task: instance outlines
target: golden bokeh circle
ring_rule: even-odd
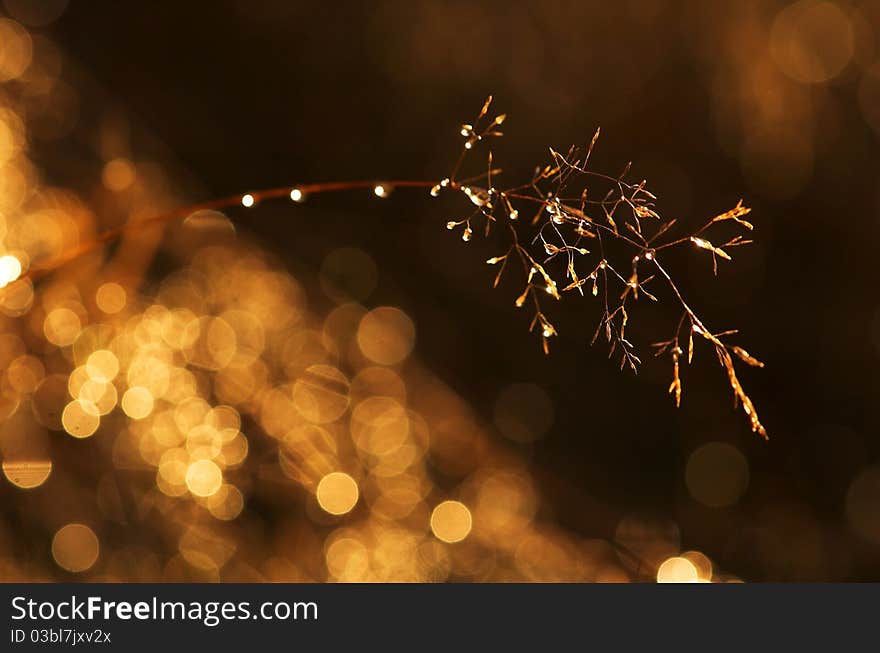
[[[32,489],[40,486],[47,480],[51,473],[52,469],[52,461],[48,459],[42,460],[4,460],[2,464],[2,470],[4,475],[10,483],[22,489]]]
[[[152,394],[147,388],[140,386],[132,386],[123,395],[121,402],[122,408],[126,415],[136,420],[146,418],[153,411],[154,403],[154,399]]]
[[[774,61],[785,74],[802,83],[817,83],[826,82],[839,74],[850,61],[855,51],[855,41],[852,24],[842,9],[832,2],[813,0],[801,0],[786,7],[776,16],[770,33],[769,48]]]
[[[96,380],[107,382],[111,381],[115,378],[119,371],[119,361],[115,354],[109,350],[105,349],[100,349],[89,355],[85,365],[86,371],[89,377]]]
[[[33,42],[29,32],[16,22],[5,18],[0,18],[0,82],[5,82],[19,77],[27,70],[31,63],[33,55]]]
[[[698,578],[700,582],[711,582],[713,575],[713,566],[711,561],[706,555],[699,551],[694,551],[683,552],[680,557],[684,558],[691,562],[697,570]]]
[[[94,565],[98,558],[100,549],[99,540],[92,529],[82,523],[70,523],[58,530],[53,538],[51,549],[53,557],[58,565],[68,571],[75,573],[86,571]]]
[[[308,367],[300,378],[293,384],[292,397],[293,404],[299,414],[308,421],[317,424],[323,424],[332,422],[340,418],[347,411],[349,403],[349,382],[345,375],[338,369],[329,365],[319,364]]]
[[[697,568],[691,561],[684,557],[674,556],[665,560],[659,567],[657,573],[657,583],[694,583],[699,582],[699,573]]]
[[[357,340],[362,353],[373,362],[383,365],[394,365],[403,361],[412,351],[415,341],[415,328],[411,319],[400,309],[386,306],[377,308],[369,312],[362,318],[357,331]]]
[[[357,483],[351,476],[343,472],[331,472],[323,477],[318,483],[316,494],[318,502],[322,509],[333,515],[341,515],[350,512],[357,503],[359,496],[359,491]]]
[[[103,312],[107,314],[115,314],[121,312],[125,307],[127,300],[127,294],[124,288],[120,284],[113,282],[107,282],[98,287],[95,297],[98,308]]]
[[[64,347],[72,344],[79,335],[82,330],[82,324],[79,317],[76,312],[68,308],[61,307],[54,309],[48,313],[44,321],[44,334],[49,342],[60,347]]]
[[[80,399],[75,399],[67,404],[64,409],[61,420],[65,431],[72,436],[78,438],[86,438],[94,434],[100,424],[100,413],[97,407],[91,402]]]
[[[448,543],[460,542],[468,536],[472,527],[472,518],[470,510],[461,501],[447,500],[437,505],[432,512],[430,520],[431,530],[438,539]]]
[[[195,461],[188,466],[186,473],[186,484],[191,493],[197,496],[203,497],[207,497],[212,495],[219,491],[223,483],[223,479],[222,472],[215,462],[207,459],[201,459]]]
[[[102,171],[102,182],[106,188],[112,191],[119,192],[123,191],[130,187],[134,182],[136,178],[136,172],[134,167],[128,159],[122,158],[116,158],[106,163]]]

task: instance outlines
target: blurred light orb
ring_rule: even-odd
[[[102,171],[102,182],[106,188],[112,191],[119,192],[126,190],[133,184],[136,178],[135,168],[130,161],[124,158],[117,158],[106,163]]]
[[[293,188],[290,192],[290,199],[295,202],[302,202],[304,199],[304,195],[301,190],[297,188]]]
[[[11,284],[0,294],[0,312],[9,317],[18,317],[26,313],[32,307],[34,299],[34,294],[33,283],[29,278],[25,278]]]
[[[140,386],[132,386],[123,395],[121,403],[122,408],[126,415],[133,419],[138,420],[146,418],[153,411],[154,403],[154,399],[152,394],[147,388]]]
[[[82,325],[79,316],[70,308],[56,308],[49,312],[44,321],[43,330],[48,341],[59,347],[64,347],[73,343],[82,330]]]
[[[169,389],[171,382],[171,370],[169,364],[159,356],[157,351],[155,355],[151,353],[139,354],[130,360],[126,374],[126,379],[130,388],[141,387],[147,390],[154,399],[164,396]]]
[[[10,483],[21,489],[32,489],[40,486],[47,480],[51,473],[52,469],[52,460],[44,459],[46,460],[4,460],[2,464],[2,468],[4,475]]]
[[[405,444],[410,435],[411,423],[405,407],[394,398],[382,396],[373,396],[357,404],[351,413],[350,428],[351,436],[358,449],[373,456],[384,457],[391,455]]]
[[[837,5],[830,2],[811,0],[801,0],[780,11],[774,20],[770,35],[769,46],[772,57],[779,68],[786,74],[799,82],[812,84],[825,82],[837,76],[851,60],[855,49],[855,39],[852,25],[848,17]]]
[[[119,361],[114,353],[105,349],[101,349],[96,351],[89,355],[85,366],[88,376],[92,379],[105,382],[110,382],[116,377],[119,371]]]
[[[310,366],[293,385],[292,396],[293,404],[299,414],[310,422],[317,424],[329,423],[337,420],[347,411],[349,403],[349,383],[344,374],[335,367],[328,365],[319,364]]]
[[[109,414],[116,406],[118,399],[118,395],[115,386],[111,383],[107,381],[103,381],[90,378],[81,386],[76,398],[85,401],[90,407],[92,404],[101,416]]]
[[[220,317],[208,316],[192,319],[185,327],[182,336],[185,344],[183,352],[189,363],[198,367],[211,370],[217,370],[228,366],[236,356],[238,345],[236,332],[226,320]]]
[[[185,482],[187,487],[192,494],[201,497],[208,497],[218,492],[223,484],[222,472],[216,463],[207,459],[199,459],[190,464],[186,472]]]
[[[708,507],[717,508],[729,506],[737,502],[747,489],[749,481],[749,470],[748,463],[742,453],[736,448],[729,444],[721,442],[711,442],[698,447],[689,457],[685,472],[685,481],[692,498]]]
[[[340,537],[333,540],[326,549],[325,558],[327,568],[331,576],[342,582],[354,582],[363,581],[370,568],[370,557],[369,552],[363,543],[352,537]]]
[[[341,472],[333,472],[326,475],[319,481],[316,492],[318,502],[322,509],[333,515],[342,515],[351,511],[357,503],[359,496],[359,490],[356,481],[348,474]]]
[[[75,573],[86,571],[94,565],[98,558],[100,548],[98,539],[93,530],[84,524],[76,523],[70,523],[58,530],[53,537],[51,548],[53,557],[56,563],[65,570]]]
[[[506,437],[520,443],[534,442],[544,436],[553,424],[554,410],[552,401],[547,393],[537,385],[529,383],[514,383],[503,389],[499,394],[494,406],[493,421],[500,432]]]
[[[700,580],[697,568],[691,561],[686,558],[677,556],[666,559],[659,567],[657,573],[657,583],[696,583]]]
[[[380,198],[387,198],[390,193],[390,187],[382,184],[378,184],[374,186],[373,192],[376,196]]]
[[[38,386],[45,376],[45,367],[39,358],[29,355],[23,355],[16,358],[10,362],[6,371],[6,376],[11,387],[16,391],[22,394],[29,394],[35,391]]]
[[[127,294],[124,288],[120,284],[113,282],[108,282],[103,284],[97,289],[95,297],[96,303],[99,309],[106,314],[116,314],[123,310],[127,301]]]
[[[472,518],[470,510],[460,501],[448,500],[437,505],[431,513],[430,524],[432,531],[437,538],[448,543],[455,543],[464,540],[470,533],[472,526]]]
[[[243,509],[244,505],[244,498],[242,493],[236,486],[228,484],[224,484],[217,493],[212,496],[208,508],[212,515],[217,519],[224,521],[230,521],[239,516]]]
[[[241,197],[241,202],[244,207],[252,207],[255,203],[255,197],[251,194],[246,194]]]
[[[4,18],[0,18],[0,82],[10,81],[21,76],[31,64],[33,53],[33,43],[30,34],[17,22]]]
[[[87,438],[94,434],[100,424],[100,413],[97,407],[91,402],[80,399],[75,399],[67,404],[64,409],[62,415],[62,423],[66,432],[72,436],[78,438]]]
[[[181,496],[187,491],[186,478],[188,467],[188,456],[182,449],[167,449],[158,462],[157,485],[161,492],[169,496]]]
[[[358,344],[363,354],[373,362],[383,365],[394,365],[403,361],[412,351],[415,341],[415,328],[411,319],[402,310],[392,307],[379,307],[366,314],[360,322],[357,333]]]
[[[0,289],[6,286],[19,278],[22,272],[22,265],[18,258],[12,255],[7,254],[0,257]]]
[[[699,582],[711,582],[713,566],[711,561],[706,555],[699,551],[688,551],[681,554],[680,557],[684,558],[691,562],[697,570],[698,578]]]
[[[182,224],[186,229],[188,238],[193,242],[227,241],[235,237],[236,231],[235,226],[225,214],[217,210],[204,209],[197,210],[186,217]]]
[[[351,393],[352,401],[356,401],[372,395],[391,397],[402,403],[406,404],[407,390],[405,382],[395,370],[379,366],[372,366],[361,369],[351,381]]]

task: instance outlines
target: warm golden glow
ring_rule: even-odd
[[[301,379],[297,380],[293,386],[292,396],[293,404],[299,414],[310,422],[318,424],[332,422],[338,419],[347,411],[349,399],[348,394],[349,387],[348,380],[337,368],[327,365],[315,365],[308,368]]]
[[[352,412],[350,429],[352,438],[359,449],[368,454],[381,457],[392,454],[405,444],[411,433],[411,424],[405,408],[401,403],[391,397],[373,396],[359,403]]]
[[[60,347],[68,346],[73,342],[82,330],[82,325],[79,316],[72,310],[68,308],[57,308],[49,312],[45,319],[43,329],[46,337],[48,341]]]
[[[713,566],[711,561],[706,555],[699,551],[687,551],[679,556],[686,559],[697,569],[698,579],[701,582],[711,582],[713,578]]]
[[[113,191],[120,192],[130,187],[134,182],[136,177],[136,173],[133,165],[127,159],[121,158],[110,160],[104,167],[102,173],[102,180],[105,187]]]
[[[694,583],[699,581],[699,576],[698,571],[694,564],[686,558],[682,557],[671,557],[664,561],[657,570],[657,583]]]
[[[147,388],[139,386],[135,386],[128,389],[123,395],[121,405],[124,412],[133,419],[144,419],[153,411],[154,401],[153,395]]]
[[[665,521],[623,517],[615,537],[621,548],[565,530],[539,486],[566,500],[566,483],[554,484],[552,456],[535,455],[563,410],[552,375],[528,384],[491,370],[481,400],[460,395],[429,369],[416,353],[413,313],[376,303],[400,296],[376,260],[340,233],[305,261],[321,265],[298,276],[256,240],[236,235],[245,209],[278,198],[295,202],[347,184],[318,184],[233,195],[176,213],[177,184],[156,151],[139,151],[138,130],[119,113],[87,115],[98,107],[65,81],[65,58],[44,33],[32,39],[18,23],[0,18],[0,82],[11,79],[0,99],[0,419],[0,453],[15,529],[0,527],[0,540],[13,546],[0,555],[4,578],[70,579],[64,571],[95,571],[97,580],[442,581],[611,581],[644,580],[659,566],[663,579],[727,580],[703,553],[680,552],[684,529],[693,528],[693,514],[712,514],[724,524],[748,486],[748,464],[737,449],[697,448],[688,460],[684,492]],[[526,187],[504,196],[481,161],[473,161],[432,188],[419,182],[356,183],[357,194],[382,198],[409,190],[466,199],[470,208],[434,224],[408,221],[412,243],[389,231],[381,236],[446,273],[452,261],[420,249],[446,235],[442,222],[470,242],[530,226],[537,211],[543,237],[482,252],[496,275],[522,275],[514,292],[544,348],[557,331],[545,314],[565,291],[605,305],[610,329],[598,333],[627,364],[625,324],[642,295],[665,283],[660,263],[669,249],[647,250],[657,218],[645,191],[621,178],[609,199],[627,211],[623,216],[589,197],[589,223],[569,201]],[[719,357],[740,405],[760,427],[725,355],[760,366],[743,348],[716,344],[697,316],[687,312],[664,352],[685,359],[688,335]],[[857,536],[878,542],[877,477],[871,467],[851,483],[846,513]],[[43,171],[30,149],[46,146],[66,161],[64,133],[95,146],[72,187],[48,187],[43,180],[68,178]],[[699,257],[723,260],[738,252],[705,228],[682,238]],[[819,549],[816,520],[792,510],[807,555]],[[775,529],[771,513],[754,546],[770,551],[790,534]],[[475,153],[495,129],[475,124],[464,130],[465,148]],[[839,51],[807,61],[807,69],[838,76]],[[753,89],[756,113],[766,109],[767,85],[742,83],[737,88]],[[739,205],[714,219],[751,230]],[[608,423],[584,421],[584,436],[598,444]],[[863,112],[870,116],[876,81],[863,81]],[[585,386],[563,392],[591,401],[604,395]],[[610,258],[604,261],[597,235],[604,223]],[[448,332],[453,340],[482,325],[465,323]],[[798,560],[790,569],[825,570],[813,560]],[[583,501],[591,515],[593,500],[573,491],[569,500]],[[603,469],[594,459],[583,470],[600,475]],[[278,210],[298,213],[301,209],[283,201]],[[729,510],[710,513],[693,502]],[[613,257],[635,242],[621,263]],[[15,540],[19,522],[28,542]],[[601,518],[617,519],[610,504]]]
[[[115,386],[110,382],[89,378],[81,385],[77,394],[76,398],[83,401],[89,406],[93,405],[101,416],[109,414],[116,406],[118,399],[118,395]]]
[[[411,353],[415,340],[415,328],[409,317],[399,309],[391,307],[381,307],[371,311],[363,317],[358,328],[357,337],[361,350],[368,359],[383,365],[394,365],[404,360]]]
[[[326,566],[331,576],[340,582],[363,582],[367,580],[367,573],[370,567],[370,559],[368,550],[360,540],[349,537],[341,537],[332,541],[326,549]]]
[[[22,394],[28,394],[34,392],[44,377],[45,373],[45,369],[39,358],[28,355],[23,355],[16,358],[10,362],[6,374],[8,382],[12,389]]]
[[[86,438],[94,434],[100,424],[100,411],[92,402],[79,399],[75,399],[67,404],[63,411],[61,420],[65,430],[71,435],[77,438]]]
[[[107,282],[98,287],[96,294],[96,303],[99,309],[105,313],[110,314],[116,314],[123,310],[126,304],[127,298],[127,294],[124,288],[120,284],[113,282]]]
[[[0,83],[20,77],[27,69],[32,61],[33,51],[33,44],[30,34],[17,22],[0,17]]]
[[[244,507],[244,497],[240,490],[233,485],[224,484],[216,494],[210,496],[211,500],[208,506],[209,510],[214,517],[223,521],[231,521],[238,517]]]
[[[30,460],[24,461],[8,460],[4,460],[2,464],[2,469],[5,476],[9,482],[18,487],[24,489],[32,489],[40,486],[48,479],[52,469],[52,464],[51,460]]]
[[[0,257],[0,289],[6,286],[19,278],[22,272],[21,262],[14,256],[7,254]]]
[[[223,478],[221,470],[213,461],[205,459],[200,459],[190,464],[186,472],[186,486],[194,495],[202,497],[207,497],[216,493],[221,487],[223,483]]]
[[[341,515],[350,512],[358,502],[359,492],[356,481],[350,476],[342,472],[332,472],[321,479],[317,487],[316,495],[319,505],[327,512],[334,515]]]
[[[448,500],[441,503],[434,508],[430,520],[431,529],[436,537],[444,542],[453,543],[464,540],[470,532],[472,527],[472,519],[470,511],[462,502]]]
[[[778,66],[788,75],[800,82],[807,83],[818,83],[827,81],[840,73],[853,56],[855,45],[852,25],[846,13],[835,3],[813,0],[801,0],[781,10],[774,21],[770,37],[770,52]]]
[[[88,376],[92,379],[104,382],[110,382],[115,378],[119,371],[119,362],[115,354],[108,350],[104,349],[93,352],[88,358],[85,366]]]
[[[100,547],[98,539],[93,530],[84,524],[76,523],[70,523],[57,531],[52,541],[52,555],[58,565],[67,571],[75,573],[86,571],[92,567],[98,559]]]

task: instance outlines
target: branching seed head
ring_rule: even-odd
[[[732,222],[750,232],[755,227],[742,218],[751,211],[741,203],[712,219],[697,231],[684,237],[662,240],[676,220],[663,221],[655,205],[656,196],[647,188],[647,181],[629,182],[629,163],[620,174],[611,175],[592,170],[587,164],[600,134],[598,128],[585,151],[574,146],[564,154],[550,148],[550,163],[536,167],[530,182],[505,189],[495,186],[492,154],[488,156],[487,172],[469,179],[466,185],[453,181],[476,146],[487,138],[502,136],[495,128],[506,120],[505,113],[489,120],[490,96],[473,122],[461,125],[464,149],[450,176],[430,189],[434,197],[445,187],[458,188],[477,210],[468,218],[447,223],[448,230],[463,226],[462,239],[468,242],[473,236],[472,220],[484,220],[486,236],[497,217],[505,217],[508,228],[494,231],[507,247],[509,253],[486,260],[491,265],[502,263],[493,283],[497,287],[503,273],[514,274],[517,267],[507,262],[517,261],[526,285],[514,302],[517,307],[532,305],[534,312],[530,328],[538,332],[544,352],[549,352],[549,339],[558,333],[543,311],[542,296],[561,299],[559,288],[584,295],[583,286],[589,284],[592,297],[599,298],[601,315],[593,340],[604,332],[611,356],[617,356],[619,365],[636,371],[641,362],[626,332],[629,316],[626,303],[639,301],[643,297],[655,302],[660,299],[644,287],[657,276],[666,284],[667,298],[677,304],[682,313],[672,338],[655,344],[658,354],[671,356],[674,376],[668,389],[678,407],[682,397],[681,362],[685,354],[680,344],[683,326],[687,325],[687,364],[694,358],[694,336],[713,348],[735,397],[749,419],[752,430],[766,437],[766,432],[734,369],[734,358],[756,368],[764,365],[740,346],[727,344],[721,339],[736,332],[711,333],[684,298],[681,289],[658,260],[658,251],[680,249],[688,243],[712,254],[713,270],[717,274],[718,259],[732,260],[726,248],[749,244],[740,234],[718,247],[705,234],[717,223]],[[606,256],[606,245],[611,243],[630,250],[628,264],[632,271],[622,275]],[[522,210],[530,211],[533,217],[529,222],[517,220]],[[584,248],[580,243],[591,238],[599,247]],[[474,184],[485,177],[487,189]]]

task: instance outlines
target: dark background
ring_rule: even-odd
[[[743,379],[771,436],[767,443],[750,432],[707,350],[687,376],[681,411],[667,398],[668,362],[650,360],[646,345],[670,332],[669,313],[645,310],[633,332],[647,363],[635,380],[606,360],[602,346],[588,347],[598,314],[589,301],[573,302],[559,320],[560,335],[547,358],[512,305],[514,288],[493,292],[480,243],[465,244],[442,228],[463,206],[401,189],[385,202],[359,194],[320,197],[302,206],[267,206],[247,215],[247,230],[295,267],[314,269],[331,248],[352,244],[372,254],[382,273],[371,304],[398,303],[416,320],[420,357],[488,419],[498,390],[511,381],[533,381],[546,389],[555,403],[555,423],[547,437],[523,451],[540,471],[541,488],[561,526],[590,536],[611,537],[618,517],[632,513],[677,521],[685,548],[700,548],[726,570],[749,579],[880,579],[880,554],[847,526],[845,498],[853,477],[877,458],[877,349],[872,335],[876,298],[878,140],[859,110],[857,63],[817,90],[780,77],[780,87],[813,107],[801,137],[813,144],[809,173],[783,190],[751,171],[736,136],[717,126],[744,90],[723,80],[753,66],[768,66],[767,53],[746,40],[736,48],[738,26],[770,24],[781,5],[771,3],[421,3],[230,2],[130,3],[74,1],[48,32],[145,129],[162,141],[200,184],[186,187],[193,200],[301,182],[368,178],[439,179],[447,175],[459,149],[458,124],[471,118],[488,92],[510,117],[495,155],[513,184],[544,160],[547,147],[587,141],[599,124],[604,130],[593,166],[616,174],[629,159],[659,197],[661,212],[694,228],[742,198],[753,208],[757,246],[740,250],[713,280],[708,257],[693,255],[671,263],[710,325],[740,328],[744,346],[768,363],[764,371],[744,370]],[[690,499],[682,478],[689,453],[712,439],[734,443],[749,460],[751,479],[746,495],[731,508],[709,509]],[[802,546],[821,548],[821,555],[798,556]]]

